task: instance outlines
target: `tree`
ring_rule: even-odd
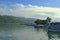
[[[38,19],[33,23],[36,23],[37,25],[40,24],[49,24],[51,22],[51,18],[47,17],[47,19],[46,20],[42,20]]]
[[[51,22],[51,18],[47,17],[46,21],[47,19],[47,23],[50,23]]]
[[[38,25],[39,24],[47,24],[47,20],[43,20],[38,19],[34,22]]]

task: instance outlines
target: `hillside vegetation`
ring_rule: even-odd
[[[10,23],[13,24],[11,23],[16,24],[16,23],[19,24],[30,25],[32,25],[34,21],[35,20],[31,18],[27,18],[19,17],[21,18],[17,17],[11,16],[2,15],[4,16],[0,15],[0,24],[4,24],[8,23],[6,24]]]

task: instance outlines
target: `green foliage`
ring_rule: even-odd
[[[12,16],[1,16],[0,14],[0,23],[15,23],[20,22],[20,19],[17,18]]]
[[[26,18],[22,18],[11,16],[5,16],[7,15],[1,16],[0,14],[0,24],[12,23],[16,24],[15,23],[21,24],[32,25],[33,24],[31,19]]]
[[[47,23],[51,22],[51,18],[47,17],[47,19],[45,20],[43,20],[38,19],[34,22],[38,25],[39,24],[49,24]]]
[[[46,21],[47,20],[49,22],[51,22],[51,18],[47,17]]]
[[[42,20],[38,19],[34,22],[37,24],[47,24],[47,20]]]

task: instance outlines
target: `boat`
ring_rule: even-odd
[[[45,25],[41,24],[36,25],[35,23],[34,28],[44,28],[48,25],[44,24]]]
[[[37,25],[34,25],[34,28],[43,28],[49,31],[59,31],[60,33],[60,22],[54,22],[56,23],[45,24],[46,25],[41,24]]]
[[[51,23],[49,27],[46,29],[49,31],[60,31],[60,22],[54,22],[56,23]]]

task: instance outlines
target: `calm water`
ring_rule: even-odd
[[[0,40],[60,40],[60,32],[47,32],[47,30],[41,28],[38,30],[36,30],[33,26],[29,26],[16,24],[2,24],[4,25],[0,25]]]

